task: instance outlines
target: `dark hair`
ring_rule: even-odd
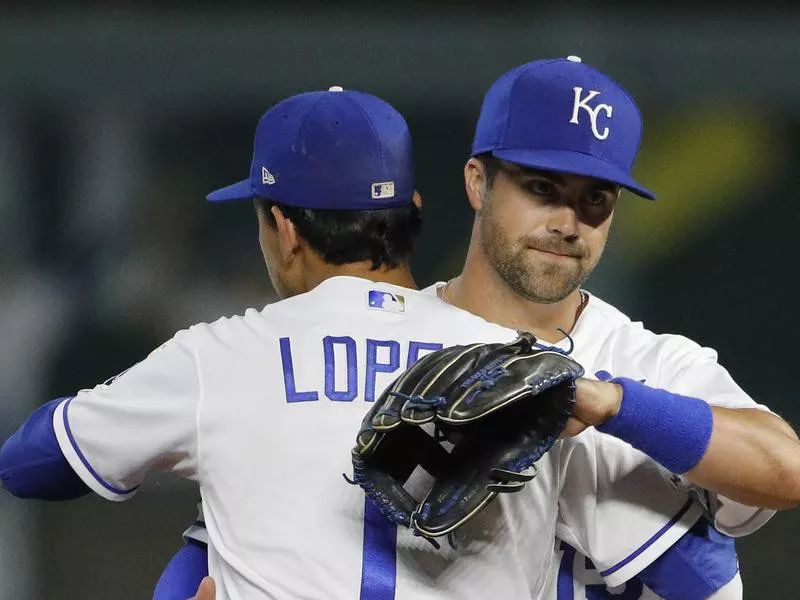
[[[502,165],[501,161],[489,152],[480,154],[475,157],[477,159],[481,162],[484,168],[486,181],[486,189],[492,189],[496,176],[502,169]]]
[[[420,210],[412,202],[400,207],[369,210],[327,210],[300,208],[279,203],[267,198],[256,198],[254,202],[256,209],[262,211],[273,228],[277,225],[271,212],[272,206],[277,206],[286,218],[292,221],[297,231],[327,263],[337,265],[370,260],[374,271],[382,266],[393,268],[408,260],[412,251],[414,241],[421,227],[422,220]]]

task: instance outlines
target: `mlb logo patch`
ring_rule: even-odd
[[[372,183],[372,199],[389,199],[395,197],[395,185],[393,181],[388,182]]]
[[[368,307],[372,309],[384,310],[389,312],[402,313],[405,309],[405,299],[401,295],[379,290],[370,290],[368,294]]]

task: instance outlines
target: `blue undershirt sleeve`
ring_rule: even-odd
[[[53,424],[53,414],[57,406],[67,398],[60,398],[45,404],[36,410],[18,430],[0,447],[0,480],[5,488],[13,495],[20,498],[59,501],[77,498],[89,494],[90,490],[81,480],[66,460],[57,441]]]

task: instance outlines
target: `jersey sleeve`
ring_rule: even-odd
[[[664,336],[657,386],[673,392],[702,399],[712,406],[736,409],[755,409],[769,411],[767,407],[756,402],[736,383],[725,368],[718,363],[717,353],[709,348],[701,347],[681,336]],[[713,520],[718,530],[732,537],[742,537],[756,531],[774,516],[775,510],[751,507],[692,485],[683,477],[675,476],[674,483],[689,492],[702,507],[707,517]]]
[[[112,380],[63,401],[54,412],[53,423],[59,445],[69,464],[90,488],[104,498],[117,501],[125,500],[135,493],[150,469],[170,471],[191,479],[196,473],[197,441],[197,412],[200,392],[196,361],[188,332],[181,332],[140,362]]]
[[[669,474],[647,456],[618,439],[589,429],[577,437],[566,440],[559,467],[561,487],[556,532],[558,537],[592,560],[600,576],[611,587],[621,585],[635,576],[681,538],[703,514],[700,508],[685,492],[668,483]]]
[[[766,406],[756,403],[733,379],[728,372],[718,361],[717,353],[712,349],[700,346],[681,336],[663,336],[661,347],[657,379],[649,384],[666,389],[671,392],[702,399],[712,406],[737,409],[746,408],[769,410]]]
[[[563,541],[556,541],[556,557],[558,562],[554,563],[554,576],[557,582],[556,600],[658,600],[680,598],[704,598],[718,600],[742,600],[742,587],[734,541],[718,532],[704,519],[700,519],[686,534],[652,563],[638,573],[636,577],[619,586],[607,586],[591,561]]]

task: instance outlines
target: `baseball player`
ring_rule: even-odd
[[[354,348],[352,354],[356,354],[355,350],[358,346],[355,342],[350,343],[350,336],[338,336],[348,338],[341,341],[336,337],[336,341],[329,341],[329,346],[325,346],[324,340],[328,339],[332,336],[326,336],[323,340],[323,345],[326,364],[326,377],[323,386],[318,378],[317,385],[317,389],[325,389],[325,393],[330,399],[338,401],[352,401],[356,396],[358,392],[354,389],[358,384],[357,379],[351,377],[350,370],[348,367],[346,376],[347,384],[345,390],[341,391],[337,390],[336,380],[335,359],[335,351],[334,344],[340,344],[344,346],[340,353],[343,352],[349,364],[351,354],[350,347]],[[318,400],[318,392],[298,392],[295,380],[295,363],[292,359],[291,346],[290,348],[291,337],[282,338],[280,349],[280,355],[283,368],[283,378],[287,403],[298,402],[311,402]],[[308,269],[309,265],[314,266],[313,260],[309,264],[305,264],[309,261],[304,261],[301,268],[296,265],[299,263],[294,263],[294,267],[286,271],[282,278],[277,278],[271,269],[271,274],[276,282],[277,289],[281,290],[287,295],[293,294],[317,283],[314,278],[322,278],[318,275],[309,275],[310,270],[313,274],[313,269]],[[392,312],[403,313],[406,308],[406,300],[396,294],[392,295],[392,292],[383,292],[372,297],[372,291],[381,291],[379,290],[370,290],[370,298],[368,302],[370,308]],[[594,551],[592,541],[581,529],[581,519],[577,519],[569,526],[564,527],[571,532],[572,543],[581,544],[583,549],[601,556],[607,565],[610,556],[619,555],[619,548],[609,549],[604,553],[598,549]],[[688,506],[679,511],[680,514],[676,513],[672,515],[672,520],[666,523],[666,529],[670,531],[671,535],[675,532],[681,532],[681,526],[684,527],[683,532],[685,532],[685,527],[698,517],[693,513],[692,507]],[[270,266],[270,259],[292,257],[291,253],[287,254],[286,250],[279,242],[277,245],[274,236],[269,240],[270,236],[263,235],[264,230],[262,226],[262,244],[265,250],[265,256]],[[388,358],[390,362],[385,364],[381,362],[376,362],[377,358],[373,357],[373,376],[380,372],[392,371],[396,370],[395,364],[398,363],[398,357],[402,363],[403,356],[402,345],[400,345],[400,356],[398,356],[396,351],[391,349],[397,347],[393,344],[389,344],[390,348]],[[87,472],[82,473],[88,483],[94,483],[98,492],[101,486],[97,486],[98,481],[93,468],[86,466],[94,462],[85,460],[82,452],[79,449],[76,453],[81,452],[77,459],[73,456],[73,467],[79,470],[81,463]],[[70,403],[81,407],[81,400],[85,398],[90,398],[92,394],[88,393],[82,396],[80,395],[73,401],[69,401],[58,404],[56,417],[57,431],[59,431],[60,423],[59,418],[69,410]],[[371,189],[374,197],[392,193],[395,181],[375,182]],[[628,572],[635,573],[634,565],[639,565],[639,569],[644,563],[645,558],[639,559],[638,556],[646,556],[650,553],[637,552],[637,556],[626,557],[619,562],[631,566],[626,568],[623,572],[628,573]],[[188,465],[180,463],[168,466],[179,472],[190,473],[195,477],[200,479],[199,470],[196,464],[192,465],[190,460]],[[265,167],[261,166],[261,170],[260,174],[262,185],[275,185],[279,178],[274,175]],[[282,227],[281,223],[285,223],[279,220],[276,215],[275,224],[275,229],[277,232],[277,241],[282,242],[291,241],[291,236],[286,233]],[[72,428],[65,427],[67,434],[62,434],[62,438],[66,437],[66,441],[61,442],[63,448],[70,448],[75,452],[76,448],[82,448],[83,446],[77,446],[73,441],[73,435],[70,433]],[[541,591],[547,589],[547,581],[535,581],[531,584],[529,580],[531,591],[536,596]],[[370,390],[374,396],[376,383],[368,377],[364,386],[364,392],[369,400]],[[662,536],[657,545],[648,537],[648,547],[653,548],[666,541],[669,536]],[[583,423],[590,424],[599,424],[603,421],[591,422],[594,418],[589,412],[581,417],[587,420]],[[210,527],[211,532],[216,530],[218,534],[225,531],[224,522]],[[370,339],[367,339],[367,358],[366,369],[369,374],[370,368],[370,355],[369,345]],[[567,508],[570,502],[562,497],[562,510],[566,515],[570,512]],[[416,342],[409,341],[408,346],[408,351],[407,362],[411,360],[413,355],[411,349]],[[577,444],[569,446],[565,444],[566,448],[571,448],[573,453],[577,453],[586,452],[583,450],[575,450],[575,448],[580,448],[581,444]],[[230,574],[230,581],[235,582],[237,577],[243,575],[233,567],[234,574]],[[253,194],[252,188],[256,186],[256,179],[251,179],[248,183],[251,187],[248,194]],[[581,510],[575,510],[576,514],[579,512],[584,515],[591,514],[591,510],[587,511],[584,506]],[[365,564],[361,574],[368,574],[374,571],[374,568],[367,569],[367,565]],[[212,546],[218,546],[223,547],[222,540],[218,541],[214,540],[212,535]],[[91,404],[91,400],[88,399],[84,401],[88,409],[94,408],[96,411],[96,407]],[[613,463],[610,453],[603,455],[607,462]],[[216,331],[211,331],[212,339],[217,339],[220,332]],[[616,565],[612,565],[608,570],[615,572],[620,570]],[[440,590],[440,586],[437,586],[437,593],[441,592],[447,595],[447,589]],[[125,379],[129,380],[134,376],[127,374],[118,381]],[[566,454],[562,454],[561,458],[569,458],[569,450],[565,450]],[[541,573],[546,572],[537,567],[536,571],[541,579]],[[415,346],[414,349],[417,357],[419,354],[420,346]],[[569,479],[570,470],[567,468],[567,474],[563,475],[565,479]],[[245,574],[244,579],[256,579],[256,585],[258,585],[258,581],[255,576],[248,578]],[[603,492],[596,492],[595,497],[599,498]],[[378,369],[379,364],[385,367],[393,367],[390,369],[386,368]],[[238,193],[243,193],[240,186],[235,191]],[[256,146],[256,152],[259,148],[259,142],[257,137]],[[71,422],[71,419],[64,418],[64,423]],[[508,506],[500,506],[501,509],[508,510]],[[155,362],[155,356],[153,360],[149,359],[144,362]],[[254,160],[254,170],[259,164]],[[415,297],[411,292],[405,291],[411,297]],[[404,274],[399,280],[408,279]],[[305,311],[312,308],[309,306],[304,306]],[[208,509],[208,503],[205,494],[204,499]],[[458,343],[454,340],[447,340],[451,343]],[[263,216],[265,211],[262,210],[259,214]],[[110,490],[119,495],[119,491]],[[580,497],[586,497],[585,494],[579,494]],[[112,388],[119,383],[114,382]],[[429,343],[431,348],[436,345]],[[372,555],[365,552],[364,556]],[[362,591],[365,589],[362,581]],[[142,369],[133,368],[141,372]],[[603,414],[607,418],[610,414]],[[211,489],[218,487],[211,485]],[[430,331],[430,326],[425,330]],[[591,392],[586,395],[591,397]],[[625,541],[630,544],[630,539]],[[224,557],[224,552],[219,554]],[[270,247],[270,241],[274,244]],[[462,565],[465,559],[462,557]],[[224,558],[219,562],[225,562]],[[231,567],[230,562],[226,566]],[[622,577],[621,571],[618,577]],[[473,334],[470,338],[475,339]],[[602,389],[602,385],[601,387],[593,389]],[[686,516],[691,514],[692,518]],[[231,594],[235,592],[228,590]],[[321,286],[316,286],[315,290]],[[372,351],[377,354],[377,350]],[[198,361],[197,356],[194,361]],[[212,563],[214,559],[212,553]],[[409,584],[412,588],[414,584]],[[615,439],[608,437],[609,440]],[[234,583],[229,584],[233,587]],[[446,289],[443,295],[446,295]],[[610,518],[609,522],[614,520]],[[66,443],[70,442],[71,446]],[[332,380],[328,380],[330,376]],[[581,487],[577,483],[577,487]],[[541,566],[540,562],[537,566]],[[264,591],[262,586],[261,590]]]
[[[359,489],[342,483],[341,473],[350,470],[349,450],[366,408],[391,379],[428,351],[478,340],[509,342],[517,333],[449,305],[432,294],[414,290],[407,260],[419,222],[411,169],[410,139],[404,119],[385,103],[369,95],[337,89],[292,97],[269,110],[258,124],[249,179],[209,195],[212,201],[255,200],[261,245],[271,279],[285,301],[183,331],[114,380],[42,406],[0,450],[0,481],[16,496],[63,499],[82,495],[87,487],[111,501],[130,498],[152,468],[172,472],[199,482],[209,540],[209,570],[216,580],[218,598],[309,597],[344,598],[481,598],[491,593],[503,598],[551,598],[556,590],[554,539],[556,530],[619,579],[634,576],[691,528],[701,510],[661,479],[655,462],[631,453],[622,442],[607,445],[599,465],[592,434],[561,441],[540,462],[536,484],[509,498],[500,498],[460,530],[456,547],[434,552],[426,542],[390,525]],[[651,483],[658,492],[646,510],[624,515],[628,530],[622,532],[611,476],[620,473]]]
[[[465,189],[476,216],[467,258],[461,275],[436,287],[441,299],[501,325],[531,332],[571,353],[595,379],[618,381],[622,387],[580,380],[578,396],[591,388],[597,412],[575,420],[576,430],[598,423],[598,414],[616,414],[597,429],[613,435],[597,439],[602,445],[623,440],[660,462],[673,485],[693,491],[720,530],[733,536],[749,533],[765,522],[774,511],[748,507],[784,508],[798,504],[800,489],[800,448],[796,434],[781,418],[755,405],[717,362],[717,353],[678,335],[657,335],[579,287],[601,258],[621,186],[647,199],[655,197],[628,175],[639,144],[640,113],[628,94],[614,81],[575,58],[528,63],[503,75],[486,94],[475,134],[471,158],[465,166]],[[571,542],[570,533],[560,526],[557,534],[569,544],[559,544],[559,598],[658,597],[636,581],[626,589],[613,587],[613,569],[595,568],[580,545]],[[663,577],[653,585],[666,597],[702,597],[695,579],[679,576],[679,561],[665,560]],[[720,556],[735,570],[732,542],[700,521],[694,533],[709,542],[699,546],[687,544],[680,550],[685,559],[700,548],[718,547]],[[626,428],[639,418],[649,424],[634,434]]]
[[[797,436],[784,422],[752,401],[717,362],[716,353],[680,336],[654,334],[579,286],[600,259],[621,186],[647,198],[653,195],[629,177],[641,133],[641,116],[629,95],[609,78],[572,57],[566,60],[538,61],[513,70],[499,79],[487,94],[478,124],[472,158],[465,167],[466,190],[476,215],[469,253],[461,276],[428,289],[446,301],[502,325],[529,331],[571,352],[598,381],[623,376],[626,402],[646,402],[635,411],[653,424],[670,424],[669,431],[649,431],[638,439],[616,429],[615,437],[586,431],[593,439],[592,450],[602,469],[581,479],[603,476],[633,482],[641,449],[662,463],[664,481],[689,492],[709,517],[699,522],[665,552],[662,538],[641,546],[629,546],[629,558],[605,568],[596,568],[595,550],[576,543],[568,528],[559,527],[560,541],[553,547],[558,599],[692,597],[736,598],[742,595],[733,540],[715,529],[736,537],[754,531],[774,513],[757,507],[785,507],[798,502]],[[650,493],[628,495],[618,486],[603,491],[631,504],[630,514],[651,502]],[[664,553],[639,580],[628,577],[637,566],[636,559],[657,552]],[[633,462],[620,468],[597,458],[611,455],[622,444]],[[187,532],[200,545],[205,538],[200,525]],[[623,517],[615,526],[620,535],[632,526]],[[692,482],[720,492],[719,496],[693,486]],[[663,406],[670,414],[653,413],[652,406]],[[582,429],[593,417],[572,423]],[[620,391],[609,383],[595,388]],[[641,489],[651,492],[652,482],[644,482]],[[686,397],[673,396],[654,388],[662,388]],[[600,543],[616,544],[617,536]],[[766,464],[778,465],[775,470],[763,469]],[[592,504],[598,496],[586,494]],[[638,450],[619,440],[630,441]]]

